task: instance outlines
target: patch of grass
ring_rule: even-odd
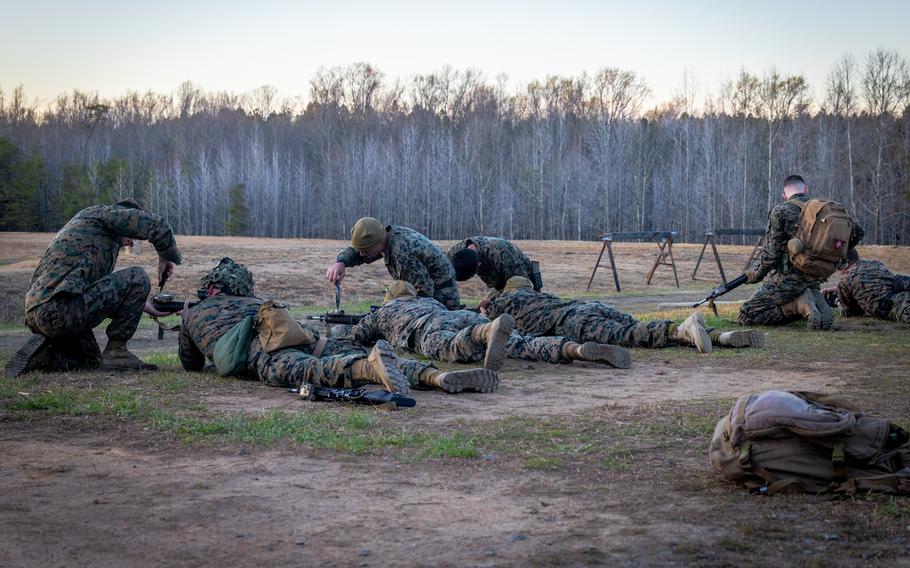
[[[145,353],[142,357],[146,362],[151,363],[163,368],[180,368],[181,364],[178,353],[174,351],[163,351],[159,352]]]
[[[23,411],[34,412],[38,411],[51,415],[67,415],[71,416],[90,415],[102,415],[123,418],[139,417],[145,413],[145,404],[136,392],[118,388],[93,388],[82,390],[61,388],[36,392],[18,391],[6,401],[5,408],[12,412]]]

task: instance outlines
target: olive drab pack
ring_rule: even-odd
[[[808,276],[815,278],[826,278],[834,273],[839,263],[845,260],[853,230],[853,221],[843,206],[835,202],[816,199],[812,199],[804,203],[796,198],[789,202],[798,206],[801,210],[797,223],[796,237],[788,243],[788,250],[792,266]]]
[[[779,492],[831,492],[850,494],[862,491],[877,491],[892,494],[910,494],[910,444],[907,433],[887,420],[866,414],[848,402],[829,395],[807,392],[766,391],[739,397],[730,413],[717,424],[709,449],[709,461],[725,478],[741,483],[755,493],[772,495]]]

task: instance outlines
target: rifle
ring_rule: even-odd
[[[152,298],[152,305],[156,310],[170,314],[174,314],[182,311],[184,307],[191,308],[200,302],[185,302],[180,300],[176,300],[171,294],[159,293]],[[158,333],[158,340],[164,340],[164,331],[175,331],[179,330],[179,326],[168,327],[163,324],[155,317],[153,318],[159,326]]]
[[[367,314],[345,314],[344,310],[337,309],[323,314],[311,315],[305,316],[307,320],[314,320],[323,322],[327,327],[333,325],[356,325]],[[370,306],[370,314],[380,310],[380,306]]]
[[[162,312],[166,312],[172,314],[182,311],[185,307],[190,308],[200,303],[197,301],[187,303],[181,300],[176,299],[170,294],[162,293],[155,295],[152,299],[152,303],[155,309]]]
[[[324,387],[307,383],[298,388],[290,388],[289,392],[299,394],[300,398],[310,401],[325,400],[351,403],[382,407],[385,409],[394,410],[398,408],[406,408],[415,407],[417,403],[414,399],[384,390],[371,390]]]
[[[721,284],[712,289],[708,296],[691,306],[693,308],[697,308],[706,303],[710,306],[716,317],[718,313],[714,300],[721,296],[746,283],[748,280],[747,276],[744,274],[729,282]]]

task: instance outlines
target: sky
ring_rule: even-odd
[[[847,52],[861,61],[875,47],[893,49],[910,58],[910,0],[671,1],[667,0],[457,1],[308,1],[160,0],[156,2],[94,1],[0,0],[0,89],[8,92],[21,83],[29,97],[44,105],[63,92],[79,89],[110,97],[133,91],[173,92],[187,79],[210,91],[246,92],[265,84],[277,87],[280,96],[308,95],[310,79],[318,69],[364,61],[378,67],[389,80],[432,72],[448,65],[456,69],[478,69],[492,82],[499,73],[507,74],[511,88],[551,75],[573,76],[610,66],[633,71],[645,79],[652,92],[651,105],[670,99],[681,86],[684,72],[696,79],[700,92],[718,93],[720,84],[745,69],[759,75],[773,67],[782,73],[802,73],[819,95],[832,65]]]

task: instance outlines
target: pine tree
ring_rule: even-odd
[[[227,235],[232,236],[246,235],[249,223],[249,211],[246,204],[245,187],[243,183],[237,183],[229,189],[229,198],[228,219],[225,228]]]

